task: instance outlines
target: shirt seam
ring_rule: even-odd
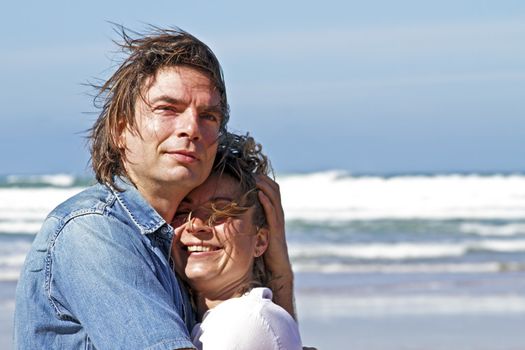
[[[266,304],[262,304],[259,310],[259,313],[255,315],[259,317],[261,321],[268,329],[271,333],[279,349],[285,350],[282,343],[281,343],[279,335],[274,329],[271,324],[267,319],[262,313],[262,309],[269,305],[265,303]]]
[[[192,349],[196,349],[194,345],[188,339],[184,338],[174,338],[176,339],[164,340],[162,341],[150,346],[146,347],[145,350],[164,350],[185,349],[187,348]]]
[[[44,286],[46,295],[49,303],[54,311],[57,318],[63,320],[74,320],[72,317],[61,311],[59,306],[55,301],[57,300],[52,295],[51,285],[53,280],[52,275],[52,251],[58,238],[68,223],[74,219],[83,216],[92,215],[103,216],[103,212],[94,208],[86,209],[79,210],[63,218],[53,217],[59,220],[59,224],[54,234],[50,237],[46,254],[45,267],[45,273]]]

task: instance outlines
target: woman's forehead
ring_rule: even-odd
[[[241,188],[240,183],[231,176],[224,174],[211,174],[206,181],[195,189],[186,197],[185,201],[194,204],[200,204],[211,201],[224,200],[234,200],[239,198]]]

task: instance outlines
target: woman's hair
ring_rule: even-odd
[[[229,176],[239,183],[240,195],[238,202],[234,203],[229,207],[222,210],[215,209],[214,215],[230,217],[240,215],[250,208],[254,207],[252,221],[257,230],[268,227],[264,210],[258,198],[258,190],[256,187],[256,175],[268,175],[273,172],[270,163],[266,155],[262,154],[262,146],[256,142],[250,135],[239,135],[227,132],[223,135],[219,144],[217,154],[212,172],[212,174],[219,176]],[[248,285],[243,287],[241,291],[243,293],[257,286],[267,286],[270,279],[269,273],[266,271],[263,256],[254,258],[253,273],[254,280]]]
[[[175,66],[183,66],[195,69],[207,75],[214,86],[220,97],[220,105],[222,112],[220,134],[226,133],[226,125],[229,118],[229,111],[223,74],[218,60],[210,48],[205,44],[190,34],[178,28],[168,29],[162,29],[152,26],[150,32],[141,34],[128,30],[120,26],[115,27],[121,38],[121,43],[116,43],[127,57],[111,77],[100,85],[92,84],[98,91],[95,97],[95,105],[101,109],[98,119],[90,130],[89,138],[91,149],[91,162],[97,181],[101,183],[107,183],[115,187],[113,176],[127,176],[123,163],[126,155],[118,145],[118,139],[121,132],[126,126],[135,131],[135,104],[138,98],[143,98],[143,95],[154,81],[152,80],[160,69]]]

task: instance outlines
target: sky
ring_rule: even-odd
[[[0,19],[2,42],[0,49],[0,174],[89,174],[89,156],[85,135],[98,114],[91,97],[94,91],[85,84],[109,77],[118,64],[119,55],[112,41],[117,39],[111,21],[140,32],[150,24],[162,27],[178,26],[197,36],[213,49],[223,65],[231,111],[229,130],[252,133],[269,155],[277,173],[299,173],[340,169],[354,174],[525,172],[525,2],[520,0],[360,1],[197,1],[108,1],[94,0],[87,2],[29,0],[22,2],[9,1],[3,4]]]

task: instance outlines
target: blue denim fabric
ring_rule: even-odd
[[[91,187],[63,203],[50,213],[36,237],[26,260],[17,286],[14,333],[15,349],[168,349],[193,348],[188,332],[193,327],[194,317],[186,291],[181,286],[170,266],[168,256],[173,230],[145,200],[133,186],[118,178],[115,184],[125,192],[119,192],[100,184]]]

